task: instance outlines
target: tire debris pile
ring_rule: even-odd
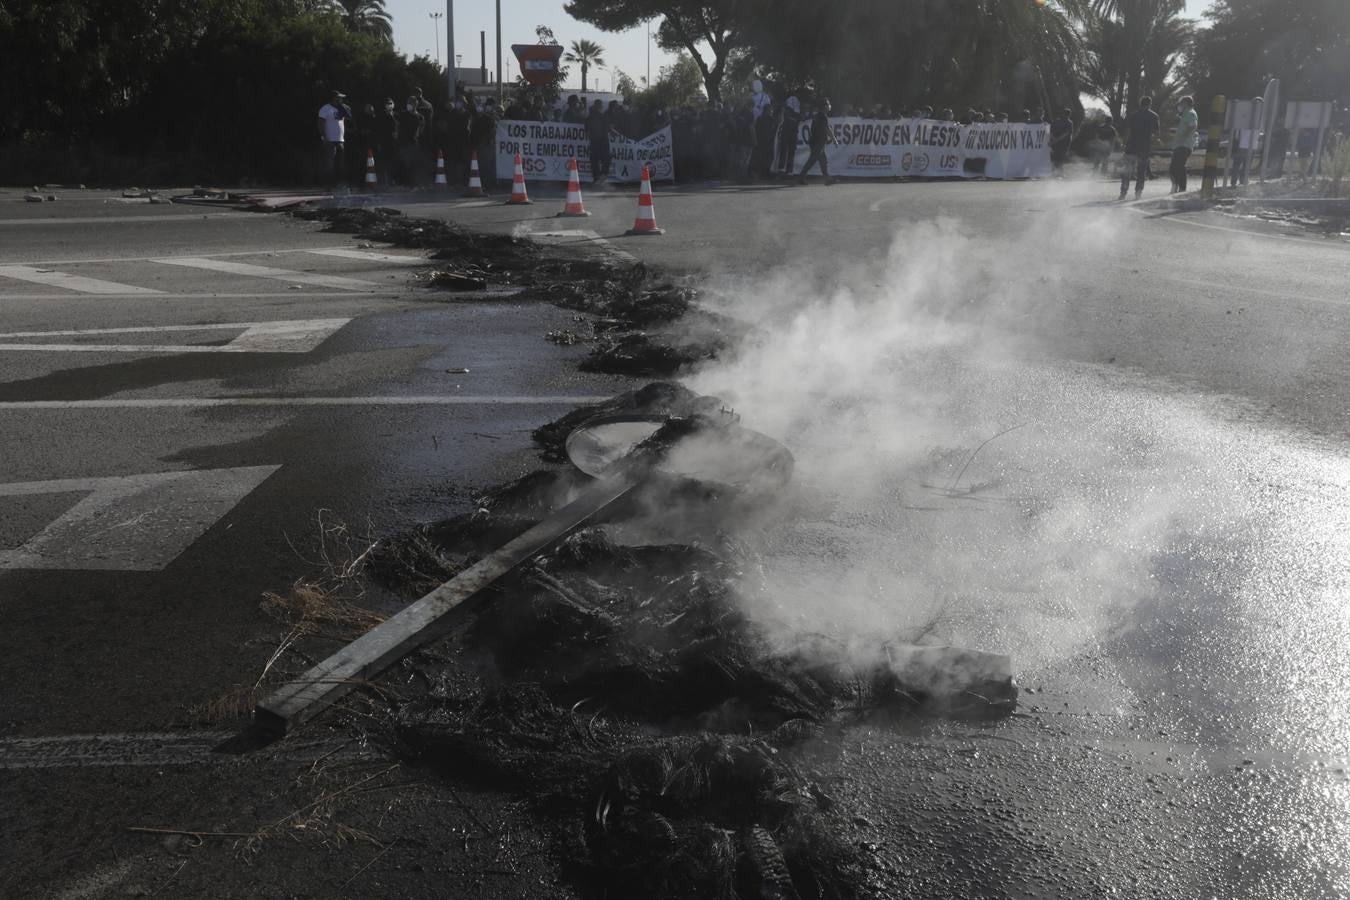
[[[591,334],[577,331],[551,332],[546,338],[561,345],[587,343],[593,346],[580,365],[584,371],[652,377],[670,377],[726,352],[745,333],[743,324],[697,307],[697,290],[664,279],[641,263],[620,262],[609,256],[577,256],[573,250],[511,235],[472,232],[444,221],[406,217],[394,209],[357,207],[298,210],[291,214],[304,220],[326,222],[326,231],[354,234],[364,239],[407,248],[434,250],[428,284],[453,299],[459,294],[472,292],[472,300],[482,300],[481,291],[518,288],[517,298],[541,300],[587,315]]]
[[[860,656],[822,636],[807,649],[783,650],[744,610],[741,591],[756,589],[755,556],[732,535],[755,496],[658,472],[617,507],[502,579],[463,612],[461,627],[434,647],[408,658],[394,676],[387,724],[398,751],[431,766],[529,794],[541,815],[552,821],[568,875],[584,896],[847,898],[870,896],[867,854],[850,821],[833,803],[819,769],[846,718],[949,702],[903,680],[884,643]],[[372,573],[389,587],[416,595],[432,572],[458,570],[566,504],[590,479],[572,468],[542,469],[481,495],[473,512],[386,541],[372,553]],[[721,402],[669,383],[656,383],[566,415],[533,433],[546,459],[559,460],[577,425],[616,415],[664,416],[669,420],[632,452],[657,458],[709,433],[744,431]],[[700,538],[676,542],[644,541],[643,519],[678,514],[696,499],[712,499],[715,515],[695,528]],[[980,696],[985,714],[1011,710],[1012,696],[994,697]]]

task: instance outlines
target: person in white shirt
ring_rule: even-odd
[[[346,105],[346,94],[334,89],[329,100],[318,112],[317,127],[323,150],[321,161],[322,173],[335,184],[341,180],[345,162],[345,122],[352,117],[351,109]]]

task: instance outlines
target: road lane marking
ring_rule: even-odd
[[[547,406],[572,406],[599,403],[609,399],[609,395],[597,396],[483,396],[479,395],[425,396],[404,396],[329,397],[315,396],[271,397],[181,398],[147,398],[64,400],[0,401],[0,411],[47,410],[152,409],[161,408],[278,407],[448,406],[534,405]]]
[[[0,219],[0,226],[68,225],[76,224],[111,224],[173,222],[181,223],[211,219],[256,219],[258,214],[249,212],[186,213],[176,215],[112,216],[101,216],[58,218],[36,218]]]
[[[149,261],[161,264],[213,271],[250,277],[257,277],[357,291],[367,291],[378,286],[373,282],[338,276],[323,275],[202,257],[155,258]]]
[[[123,257],[95,257],[55,260],[16,260],[13,262],[31,265],[50,266],[65,265],[142,262],[175,258],[159,254],[151,256]],[[307,252],[323,249],[346,249],[349,245],[333,245],[329,247],[299,248],[276,249],[272,248],[251,250],[193,254],[192,258],[223,258],[253,256],[271,256]]]
[[[1252,229],[1246,229],[1203,222],[1181,217],[1181,213],[1170,213],[1156,214],[1150,209],[1142,209],[1130,205],[1129,210],[1150,220],[1161,221],[1241,235],[1254,239],[1273,238],[1303,244],[1309,244],[1321,247],[1345,248],[1347,244],[1343,241],[1313,238],[1299,235]]]
[[[431,265],[432,261],[422,257],[416,257],[404,255],[394,255],[356,249],[342,248],[331,248],[329,249],[313,249],[302,251],[309,253],[324,256],[346,258],[375,263],[390,263],[400,265]]]
[[[133,286],[22,265],[2,265],[0,269],[0,277],[58,287],[81,293],[104,295],[116,294],[123,295],[156,295],[163,292],[157,290]]]
[[[235,761],[233,757],[212,755],[212,749],[235,736],[235,732],[188,732],[178,733],[82,734],[32,738],[0,738],[0,770],[70,767],[149,766]]]
[[[63,344],[49,343],[0,343],[0,351],[183,353],[275,352],[304,353],[314,349],[335,332],[350,322],[350,318],[325,319],[115,328],[62,331],[0,333],[0,339],[74,336],[216,331],[241,331],[230,343],[211,345],[98,344],[86,343]]]
[[[71,734],[37,737],[0,737],[0,770],[55,768],[116,767],[217,764],[235,764],[240,758],[232,753],[217,752],[220,746],[239,736],[237,731],[211,731]],[[271,756],[274,761],[285,763],[315,759],[361,759],[371,757],[372,751],[349,739],[323,737],[277,747]]]
[[[152,295],[155,300],[212,299],[265,300],[270,299],[306,300],[344,298],[353,298],[358,296],[350,291],[331,292],[327,291],[307,291],[302,293],[289,292],[235,293],[183,293],[163,292]],[[10,294],[0,293],[0,301],[18,301],[22,300],[37,301],[69,300],[76,299],[76,294]],[[411,291],[375,291],[363,292],[359,295],[362,301],[371,298],[385,299],[410,297]],[[143,298],[146,294],[105,294],[98,298],[113,300]]]
[[[163,569],[281,466],[274,465],[202,470],[190,470],[122,476],[0,484],[0,498],[73,493],[87,494],[69,509],[18,548],[0,551],[0,569],[156,571]]]

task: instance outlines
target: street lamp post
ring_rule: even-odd
[[[440,46],[439,41],[439,20],[444,17],[444,14],[439,12],[432,12],[428,15],[433,21],[433,30],[436,40],[436,57],[438,65],[441,63]]]
[[[446,0],[447,41],[446,45],[447,59],[452,62],[448,67],[449,96],[454,98],[457,79],[457,72],[453,63],[455,56],[453,0]]]
[[[503,96],[502,60],[501,9],[501,0],[496,0],[496,56],[497,78],[496,94],[498,103],[500,106]]]

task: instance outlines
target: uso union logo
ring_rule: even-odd
[[[907,151],[902,157],[901,162],[901,166],[902,170],[907,172],[913,170],[921,172],[926,171],[929,167],[931,162],[927,153],[921,153],[917,155]]]

